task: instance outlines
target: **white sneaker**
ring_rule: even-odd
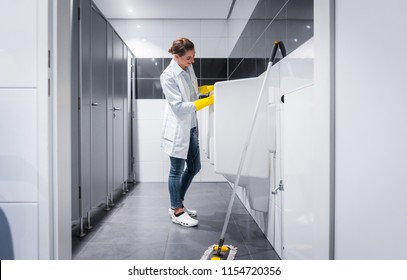
[[[171,218],[173,223],[179,224],[186,227],[190,227],[197,226],[198,224],[198,220],[192,218],[185,212],[178,217],[174,215],[176,214],[172,214]]]
[[[197,217],[197,212],[196,210],[192,210],[185,207],[184,208],[184,212],[186,212],[189,216],[193,217]],[[168,210],[169,215],[172,215],[174,213],[174,209],[170,208],[169,207],[169,212]]]

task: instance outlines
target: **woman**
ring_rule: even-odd
[[[202,99],[198,99],[198,93],[197,80],[192,65],[194,62],[195,52],[194,45],[188,38],[178,38],[173,43],[169,51],[173,55],[173,59],[160,77],[160,81],[167,102],[165,111],[161,141],[161,148],[169,155],[170,161],[170,168],[168,184],[171,206],[169,213],[174,223],[189,227],[198,225],[198,220],[193,218],[197,216],[197,211],[186,208],[183,203],[185,195],[194,177],[199,171],[201,167],[198,136],[198,127],[196,111],[214,103],[214,96]]]

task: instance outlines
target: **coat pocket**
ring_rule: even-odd
[[[176,124],[169,122],[167,122],[164,128],[163,138],[172,142],[174,142],[177,136],[178,132],[178,127]]]

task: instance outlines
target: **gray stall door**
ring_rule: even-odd
[[[91,125],[91,172],[92,183],[91,188],[91,203],[93,208],[97,207],[100,203],[105,202],[108,194],[107,185],[107,61],[106,28],[107,24],[104,18],[96,11],[92,8],[92,46],[91,50],[92,56],[92,78]]]
[[[109,194],[113,194],[114,187],[113,176],[113,113],[114,115],[113,106],[113,94],[114,90],[113,79],[113,35],[114,32],[112,27],[109,25],[107,25],[107,59],[108,67],[107,69],[108,73],[107,82],[108,86],[107,99],[107,145],[107,166],[108,170],[107,175],[107,186]]]
[[[91,5],[90,1],[81,1],[80,40],[80,63],[81,67],[80,74],[80,126],[80,182],[81,186],[80,203],[80,214],[83,218],[91,208],[91,15]]]
[[[79,89],[79,71],[80,67],[79,62],[79,48],[74,47],[72,51],[72,73],[76,73],[71,76],[72,82],[72,89],[73,89],[71,97],[71,139],[72,143],[71,152],[72,185],[72,191],[71,196],[72,206],[71,210],[72,220],[73,221],[79,220],[80,216],[80,207],[79,192],[80,180],[79,173],[80,175],[79,140],[79,118],[78,101],[79,93],[75,90]],[[72,38],[74,46],[79,46],[79,21],[75,19],[72,23]],[[73,11],[78,11],[79,5],[79,1],[73,1]]]
[[[128,145],[129,129],[128,130],[129,115],[131,112],[129,109],[128,95],[129,91],[128,82],[129,79],[128,74],[129,73],[128,68],[128,51],[127,47],[123,44],[123,78],[124,76],[123,83],[123,98],[124,96],[123,105],[123,112],[124,132],[123,145],[124,149],[123,166],[123,175],[124,181],[128,181],[129,175],[129,167],[128,163],[130,158],[129,153]]]
[[[113,179],[113,189],[121,188],[123,186],[124,178],[124,124],[124,82],[125,78],[123,68],[123,44],[118,35],[114,31],[113,36],[113,109]]]

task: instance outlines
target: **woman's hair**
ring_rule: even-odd
[[[188,51],[190,50],[194,50],[194,46],[193,42],[186,38],[182,37],[174,40],[171,47],[169,48],[168,52],[172,54],[176,54],[182,56]]]

